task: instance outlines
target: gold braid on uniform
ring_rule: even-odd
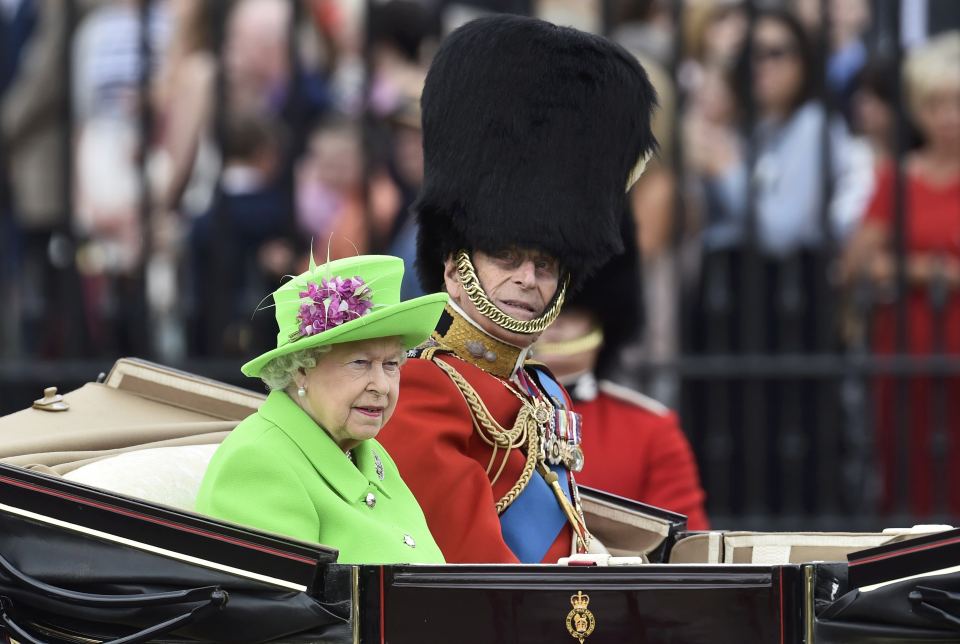
[[[474,267],[467,251],[461,249],[456,256],[456,261],[458,276],[464,291],[479,313],[501,327],[509,331],[524,334],[531,334],[540,333],[550,325],[559,314],[565,299],[566,290],[569,282],[569,274],[564,278],[548,309],[539,317],[532,320],[519,320],[505,313],[489,299],[481,286]]]
[[[513,426],[509,430],[500,425],[493,417],[475,390],[455,368],[441,360],[433,359],[437,348],[433,347],[424,351],[421,357],[431,361],[443,370],[458,388],[466,401],[478,434],[485,443],[492,446],[493,452],[486,472],[490,476],[498,448],[505,450],[501,464],[491,481],[491,485],[497,481],[505,466],[511,450],[525,444],[527,448],[526,461],[520,476],[517,481],[511,488],[495,505],[498,514],[504,512],[514,501],[528,484],[537,466],[540,436],[537,415],[539,407],[508,387],[521,401],[522,405]]]

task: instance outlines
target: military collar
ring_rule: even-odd
[[[520,348],[493,337],[485,331],[454,303],[450,300],[442,313],[432,337],[440,346],[451,351],[459,358],[499,378],[510,379],[525,362],[530,348]]]
[[[321,427],[283,391],[272,391],[258,410],[259,415],[278,427],[297,445],[322,478],[346,501],[352,503],[362,499],[372,485],[389,498],[389,494],[380,475],[387,461],[384,449],[373,439],[362,441],[351,450],[355,464],[350,459]]]

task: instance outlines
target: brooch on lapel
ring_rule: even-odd
[[[384,470],[382,462],[378,454],[375,451],[373,455],[374,456],[375,468],[376,473],[378,477],[381,481],[384,480]]]

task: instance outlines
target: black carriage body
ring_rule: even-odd
[[[128,498],[18,468],[0,465],[0,591],[6,628],[16,638],[16,627],[50,641],[69,641],[78,636],[102,640],[126,636],[209,604],[201,589],[219,588],[227,592],[225,605],[203,609],[196,618],[164,636],[169,641],[290,641],[382,643],[430,642],[497,643],[575,642],[576,616],[591,625],[584,641],[593,644],[632,642],[724,642],[789,643],[802,641],[803,586],[800,566],[726,566],[658,565],[619,567],[536,565],[354,566],[334,564],[335,552]],[[134,598],[188,592],[180,601],[152,604]]]
[[[910,641],[960,642],[956,618],[960,584],[956,573],[905,580],[871,593],[849,588],[845,562],[780,565],[698,564],[659,564],[621,567],[536,565],[354,566],[336,563],[334,551],[91,488],[54,477],[0,464],[0,633],[22,642],[100,642],[142,633],[141,641],[192,642],[322,642],[334,644],[479,643],[621,643],[872,643]]]
[[[549,644],[576,641],[576,603],[588,596],[590,634],[583,639],[590,644],[653,644],[798,643],[802,640],[802,574],[799,566],[714,566],[658,565],[619,567],[508,566],[475,565],[361,567],[360,572],[360,642],[403,644],[430,642],[456,642],[466,644]]]

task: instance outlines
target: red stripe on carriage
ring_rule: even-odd
[[[161,519],[115,506],[89,500],[82,497],[65,493],[6,477],[0,475],[0,481],[34,491],[61,498],[126,516],[136,518],[182,531],[222,541],[307,564],[315,565],[317,560],[263,546],[257,544],[178,523]]]

